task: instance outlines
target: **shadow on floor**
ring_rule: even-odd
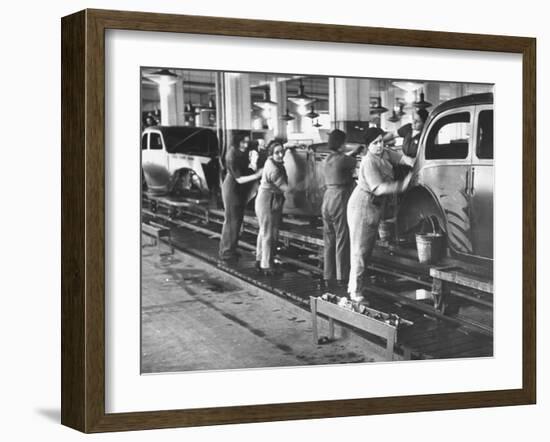
[[[51,421],[56,423],[60,423],[60,409],[53,409],[55,408],[48,409],[42,408],[44,409],[39,409],[35,410],[37,414]]]

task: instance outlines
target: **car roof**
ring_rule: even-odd
[[[179,133],[187,135],[197,132],[215,132],[210,128],[205,127],[185,126],[165,126],[157,125],[155,126],[150,126],[144,129],[144,132],[155,130],[165,133],[166,132]]]
[[[430,111],[430,117],[434,118],[433,117],[447,110],[452,109],[459,107],[466,106],[484,104],[493,104],[493,93],[491,92],[489,93],[473,94],[452,99],[445,102],[436,107],[431,113]]]
[[[152,126],[144,129],[144,133],[159,131],[163,134],[164,141],[166,146],[166,151],[169,153],[186,153],[187,148],[194,146],[198,143],[208,147],[208,149],[217,151],[218,147],[218,142],[216,133],[212,129],[203,127],[181,126]]]

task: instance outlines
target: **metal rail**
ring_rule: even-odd
[[[218,224],[223,224],[224,214],[222,210],[209,208],[200,204],[200,200],[193,200],[176,202],[160,198],[150,199],[145,196],[145,199],[152,202],[156,205],[166,206],[170,211],[177,210],[184,214],[202,219],[207,223],[212,222]],[[419,285],[431,289],[432,283],[432,279],[428,274],[424,275],[420,275],[400,264],[397,269],[395,267],[389,267],[373,256],[374,263],[369,265],[369,268],[374,271],[414,282]],[[322,239],[293,232],[282,229],[279,234],[280,239],[287,247],[291,246],[297,249],[309,252],[316,255],[319,262],[321,258],[319,247],[323,247],[324,243]],[[473,304],[489,308],[493,308],[493,302],[471,294],[458,289],[452,289],[451,294],[456,297],[463,299]],[[245,215],[243,221],[243,231],[256,235],[258,227],[257,220],[253,217]]]

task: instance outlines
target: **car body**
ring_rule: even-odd
[[[436,220],[439,228],[445,232],[449,249],[453,254],[486,259],[493,259],[493,207],[494,177],[493,142],[493,93],[487,93],[460,97],[443,103],[433,110],[425,124],[419,140],[419,146],[413,170],[413,178],[408,190],[399,203],[397,220],[398,230],[402,236],[412,233],[427,219]]]
[[[284,158],[284,163],[288,178],[289,189],[285,194],[285,203],[283,207],[283,213],[287,214],[312,218],[321,215],[321,209],[323,197],[324,187],[323,162],[331,152],[328,148],[327,143],[315,143],[317,144],[287,146]],[[356,143],[346,143],[345,148],[345,152],[356,150],[359,145]],[[359,159],[356,166],[360,165]]]
[[[184,194],[207,196],[219,186],[219,157],[218,140],[215,132],[212,129],[182,126],[153,126],[145,129],[142,134],[141,144],[142,176],[148,192],[155,195],[172,194]]]

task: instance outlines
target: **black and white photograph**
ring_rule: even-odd
[[[141,374],[408,361],[432,359],[483,358],[493,357],[493,238],[494,150],[493,135],[494,85],[421,79],[329,76],[294,73],[207,71],[190,67],[152,66],[140,68],[141,206]]]

